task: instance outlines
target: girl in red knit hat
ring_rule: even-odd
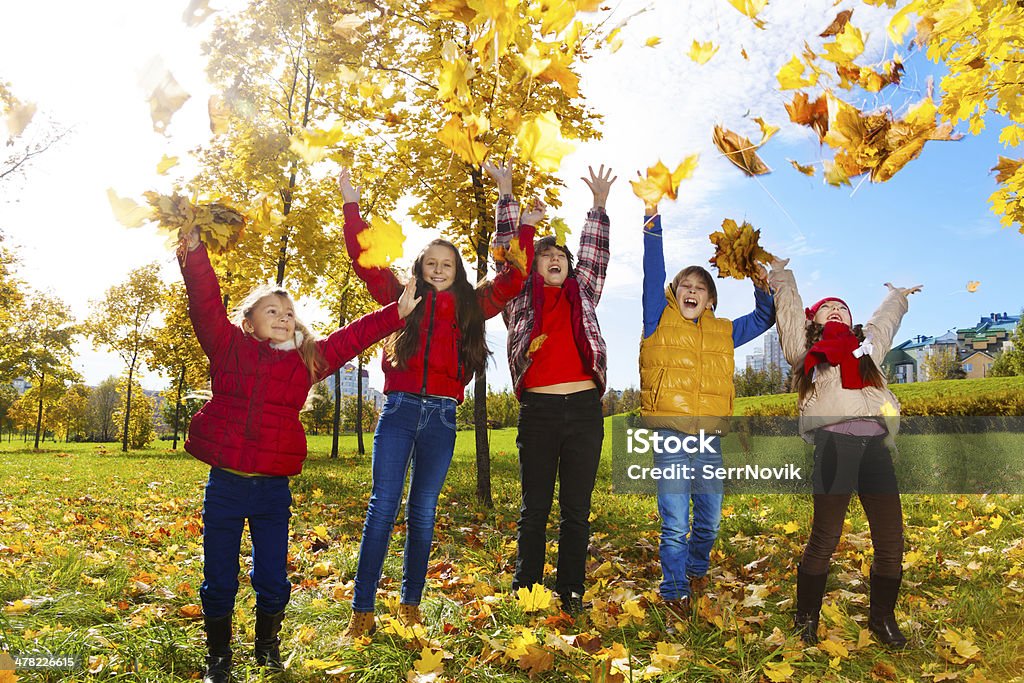
[[[204,581],[200,590],[208,650],[205,683],[230,681],[232,616],[238,584],[239,552],[243,529],[247,520],[252,541],[251,583],[256,593],[255,656],[260,665],[280,670],[279,632],[292,587],[287,577],[287,551],[291,498],[288,478],[301,472],[307,445],[299,414],[311,387],[371,345],[399,329],[420,300],[407,287],[398,302],[363,317],[319,341],[297,320],[290,295],[279,287],[261,287],[242,300],[230,321],[207,253],[194,229],[178,252],[189,303],[189,313],[198,341],[209,359],[213,396],[192,419],[184,449],[211,467],[203,506]]]
[[[898,425],[899,403],[888,387],[880,366],[908,308],[907,296],[920,291],[921,287],[897,288],[886,282],[889,293],[866,324],[854,325],[849,306],[839,297],[827,297],[804,309],[787,259],[773,262],[769,280],[774,291],[780,340],[785,355],[793,369],[794,387],[798,393],[801,436],[814,445],[813,486],[814,512],[810,536],[798,569],[795,629],[805,643],[815,644],[830,560],[840,538],[851,495],[856,490],[869,523],[874,553],[870,576],[870,605],[869,630],[886,645],[903,648],[907,642],[895,619],[894,610],[901,582],[904,545],[902,508],[890,447]]]

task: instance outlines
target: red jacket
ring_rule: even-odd
[[[404,369],[392,365],[385,355],[381,361],[385,377],[384,393],[398,391],[418,394],[451,397],[462,403],[464,396],[464,389],[472,377],[464,372],[458,352],[461,337],[456,316],[456,303],[451,289],[441,292],[432,291],[424,296],[421,305],[425,307],[419,337],[419,348],[408,360]],[[358,240],[358,234],[369,227],[361,218],[357,203],[345,203],[344,208],[344,232],[347,250],[357,274],[366,284],[369,292],[377,302],[383,305],[396,301],[402,292],[403,286],[389,268],[365,268],[358,264],[359,255],[364,251]],[[524,275],[512,265],[507,265],[491,281],[476,290],[485,319],[498,315],[510,299],[518,294],[524,282]]]
[[[219,285],[205,248],[201,246],[188,254],[181,268],[189,300],[189,314],[199,342],[210,361],[213,396],[192,419],[185,448],[188,453],[212,466],[273,476],[291,476],[299,473],[307,453],[305,434],[298,416],[312,385],[308,371],[297,350],[277,350],[267,341],[260,342],[229,321],[222,300]],[[403,327],[395,304],[365,316],[316,342],[329,365],[319,379],[323,379],[367,347]]]

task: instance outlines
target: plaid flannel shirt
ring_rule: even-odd
[[[585,360],[590,360],[590,369],[602,395],[606,386],[607,362],[607,347],[600,330],[596,310],[604,285],[609,259],[609,234],[610,220],[603,208],[592,208],[588,213],[581,235],[574,278],[578,284],[582,336],[589,348],[579,349]],[[507,347],[510,370],[517,396],[522,394],[522,381],[532,360],[529,350],[531,342],[541,331],[535,327],[534,279],[542,277],[536,273],[531,273],[519,294],[508,302],[502,314],[508,330]],[[502,253],[509,245],[519,226],[519,204],[512,195],[504,195],[499,198],[495,211],[495,230],[492,242],[492,253]],[[528,256],[527,273],[532,268],[533,248],[532,244],[522,245]],[[499,262],[495,266],[500,268],[504,265]]]

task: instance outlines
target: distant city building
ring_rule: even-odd
[[[994,360],[992,356],[982,351],[976,351],[961,362],[961,366],[965,373],[965,377],[970,379],[987,377]]]
[[[31,383],[24,378],[20,377],[15,379],[11,383],[19,395],[20,395],[32,387]]]
[[[340,371],[340,391],[342,398],[356,396],[358,392],[358,367],[348,362]],[[378,410],[383,407],[384,396],[380,392],[370,387],[368,370],[364,368],[362,372],[362,392],[364,400],[374,404]],[[329,394],[333,401],[335,380],[333,373],[325,380]]]
[[[1020,321],[1021,315],[1008,315],[1004,313],[991,313],[986,317],[981,317],[979,323],[973,327],[957,329],[958,344],[961,349],[961,359],[965,358],[977,351],[982,351],[992,357],[1013,344],[1009,339]]]
[[[893,383],[905,383],[928,380],[927,371],[924,364],[925,359],[937,353],[953,352],[960,359],[957,341],[957,332],[951,330],[941,336],[929,336],[919,335],[892,348],[883,361],[882,368],[885,373],[892,377]]]
[[[777,329],[773,326],[763,336],[762,348],[754,350],[752,354],[746,356],[746,367],[759,372],[767,369],[772,365],[778,366],[784,379],[791,367],[784,357]]]

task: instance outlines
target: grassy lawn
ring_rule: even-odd
[[[430,624],[424,633],[410,634],[385,617],[397,602],[401,571],[401,526],[387,562],[378,605],[378,632],[370,642],[343,649],[337,641],[347,621],[361,525],[370,486],[369,457],[355,454],[355,437],[345,437],[340,459],[328,460],[329,437],[310,437],[311,456],[302,475],[295,478],[290,567],[294,590],[282,636],[289,670],[277,680],[442,681],[701,681],[1024,680],[1024,497],[1003,495],[905,495],[907,538],[904,593],[897,614],[914,647],[901,653],[888,652],[866,635],[867,571],[872,553],[863,512],[855,502],[834,563],[823,621],[829,637],[820,647],[803,649],[789,634],[796,562],[809,530],[810,497],[762,494],[726,496],[722,533],[712,555],[713,588],[688,624],[669,624],[658,605],[657,512],[653,496],[612,494],[609,433],[594,503],[589,614],[575,623],[560,615],[555,604],[536,609],[508,594],[515,555],[515,527],[519,493],[514,429],[491,432],[494,509],[476,503],[472,433],[460,432],[454,462],[442,497],[424,610]],[[208,467],[165,446],[123,455],[115,444],[48,444],[42,453],[17,441],[0,443],[0,651],[82,655],[89,667],[75,672],[17,672],[18,680],[179,680],[197,676],[204,652],[197,590],[202,578],[200,501]],[[239,680],[259,680],[251,659],[253,594],[244,579],[236,610],[236,673]],[[420,660],[424,644],[444,653],[438,670]]]

